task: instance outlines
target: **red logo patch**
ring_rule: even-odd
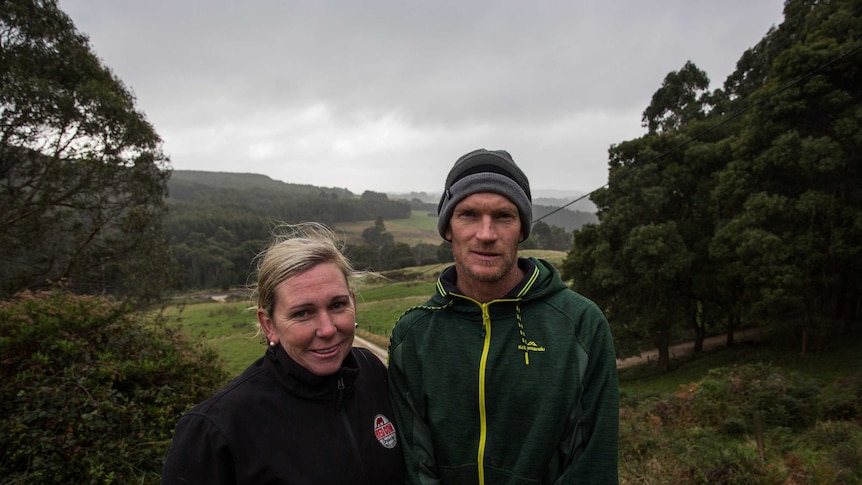
[[[375,437],[381,444],[383,446],[390,449],[395,447],[397,443],[397,438],[394,424],[382,414],[379,414],[375,416],[373,425]]]

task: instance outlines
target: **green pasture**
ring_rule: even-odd
[[[369,286],[361,286],[357,288],[357,321],[360,325],[361,335],[367,337],[375,343],[388,343],[388,338],[395,323],[400,315],[409,308],[423,303],[434,292],[434,282],[384,282]],[[373,336],[382,337],[382,340]]]
[[[442,241],[437,231],[437,217],[428,216],[427,211],[413,210],[410,218],[386,220],[384,224],[387,232],[392,234],[395,241],[399,243],[405,243],[412,246],[422,243],[435,245],[439,245]],[[338,232],[344,234],[345,240],[349,243],[362,243],[362,233],[366,228],[374,226],[375,221],[369,220],[350,223],[339,223],[333,228]]]
[[[259,334],[255,311],[249,301],[229,301],[225,302],[189,300],[165,309],[165,315],[175,321],[187,335],[204,340],[222,356],[224,367],[234,377],[265,352],[265,347]],[[360,326],[358,331],[359,335],[385,348],[394,323],[407,308],[423,303],[434,290],[434,283],[426,281],[393,282],[379,280],[357,285],[357,321]]]
[[[167,307],[164,314],[169,318],[174,319],[188,336],[204,340],[211,347],[222,356],[224,368],[234,377],[265,352],[265,348],[259,334],[255,310],[249,308],[250,303],[246,301],[240,302],[198,302],[194,301]]]
[[[731,349],[721,349],[704,355],[673,360],[673,371],[662,375],[654,367],[656,363],[620,370],[621,387],[624,395],[637,396],[672,393],[682,386],[703,378],[713,368],[765,361],[830,383],[842,376],[862,372],[862,359],[858,359],[858,350],[862,345],[862,336],[854,334],[834,342],[828,354],[815,352],[801,355],[793,337],[776,336],[772,341],[757,344],[741,342]],[[225,367],[231,375],[236,375],[265,352],[260,336],[254,311],[249,308],[250,302],[212,302],[191,302],[170,307],[166,311],[189,336],[203,339],[222,356]],[[404,311],[427,300],[434,290],[434,281],[425,275],[420,280],[400,281],[378,281],[357,285],[357,309],[358,335],[385,347],[395,322]]]
[[[802,354],[792,331],[774,334],[769,340],[761,342],[738,342],[731,348],[722,348],[699,356],[679,358],[672,361],[671,367],[672,371],[664,374],[658,373],[655,362],[620,370],[621,391],[630,396],[661,395],[673,393],[681,387],[704,378],[713,369],[721,367],[733,367],[764,362],[810,377],[824,386],[828,386],[846,376],[862,373],[862,360],[858,356],[862,341],[862,333],[856,332],[834,341],[828,351],[815,351]]]
[[[250,300],[218,302],[210,300],[188,299],[165,310],[166,315],[174,320],[190,337],[203,339],[222,356],[226,370],[232,375],[236,375],[264,353],[265,349],[259,334],[255,311]],[[435,290],[436,278],[447,265],[437,264],[388,272],[381,278],[373,277],[356,283],[358,335],[385,348],[394,324],[403,312],[412,307],[424,303]],[[565,253],[557,251],[535,250],[521,251],[521,256],[534,256],[546,259],[555,264],[561,263]]]

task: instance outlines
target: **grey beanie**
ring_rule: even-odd
[[[461,200],[475,193],[490,192],[503,195],[516,205],[520,214],[522,240],[526,240],[530,235],[532,220],[532,206],[529,182],[522,170],[517,166],[508,151],[479,149],[464,155],[457,160],[447,176],[444,191],[438,206],[438,232],[444,239],[454,208]]]

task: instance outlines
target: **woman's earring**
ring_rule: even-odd
[[[354,328],[358,328],[359,325],[358,322],[355,322],[354,324]]]
[[[269,344],[270,347],[273,347],[277,344],[273,341],[270,341]]]

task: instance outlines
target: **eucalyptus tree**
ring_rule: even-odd
[[[651,133],[676,130],[691,122],[704,119],[707,114],[710,103],[708,90],[710,81],[708,75],[697,67],[693,62],[687,61],[679,71],[673,71],[666,75],[660,88],[653,94],[650,104],[642,114],[642,124]]]
[[[790,0],[785,7],[785,22],[771,33],[787,47],[775,54],[764,82],[751,96],[749,111],[734,151],[734,158],[721,173],[713,196],[725,206],[727,216],[719,225],[712,252],[727,264],[732,264],[754,313],[774,323],[794,323],[805,336],[815,334],[824,345],[835,330],[846,328],[859,312],[862,254],[858,241],[862,239],[862,181],[860,177],[862,145],[862,73],[858,67],[862,61],[862,8],[857,1],[816,2],[809,0]],[[803,352],[807,346],[807,339],[803,339]]]
[[[663,371],[668,369],[670,344],[683,334],[696,315],[697,299],[692,293],[692,276],[696,269],[697,256],[693,247],[693,210],[688,195],[684,196],[680,180],[685,177],[684,152],[670,150],[685,138],[677,134],[647,135],[611,148],[611,179],[607,188],[597,191],[592,198],[598,208],[599,226],[589,225],[575,232],[574,244],[563,265],[563,276],[573,281],[573,288],[597,300],[606,311],[618,341],[635,345],[620,351],[632,352],[646,345],[655,346],[659,352],[659,366]]]
[[[594,193],[592,199],[598,208],[599,225],[576,231],[573,248],[564,264],[564,276],[573,279],[573,287],[606,304],[609,320],[620,342],[635,342],[637,347],[647,344],[658,347],[660,369],[668,369],[670,344],[692,328],[701,347],[705,332],[703,305],[709,290],[707,249],[714,225],[714,215],[709,203],[712,175],[721,159],[716,157],[710,141],[697,140],[690,134],[698,131],[698,121],[705,118],[710,108],[705,90],[709,82],[708,76],[689,61],[681,71],[669,73],[644,113],[644,125],[651,131],[642,137],[613,146],[610,150],[610,181],[607,187]]]
[[[161,231],[166,181],[169,176],[169,164],[155,130],[136,109],[134,97],[121,81],[94,55],[86,38],[52,0],[4,0],[0,9],[0,262],[0,297],[61,282],[77,291],[122,294],[145,302],[157,298],[174,279],[169,252]]]

